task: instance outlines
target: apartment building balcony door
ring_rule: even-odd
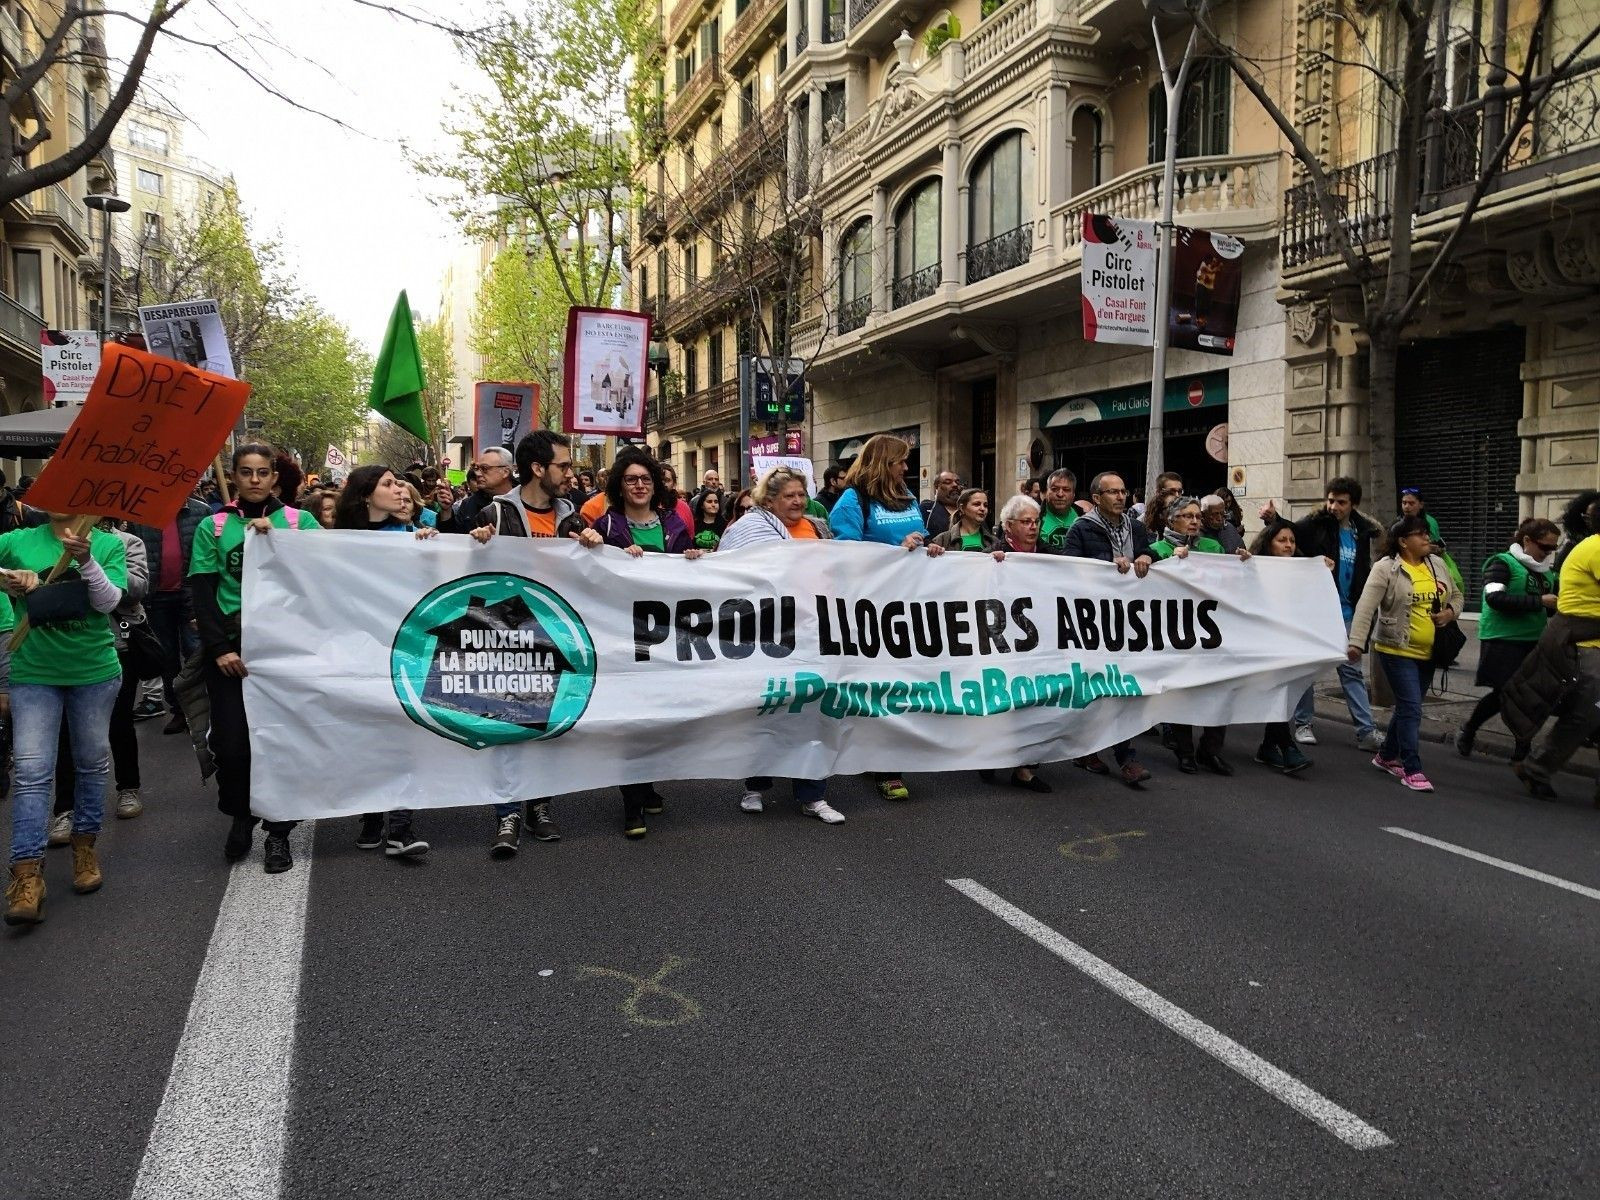
[[[989,494],[991,512],[996,512],[1005,498],[996,494],[997,478],[997,445],[996,412],[997,382],[994,376],[974,381],[971,385],[971,460],[964,477],[969,487],[981,487]]]

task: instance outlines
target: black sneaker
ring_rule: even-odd
[[[174,710],[169,719],[162,729],[162,735],[172,735],[189,732],[186,718],[181,710]]]
[[[665,812],[665,803],[664,798],[652,788],[649,794],[643,801],[643,812],[647,815],[659,815]]]
[[[383,846],[386,819],[384,814],[365,814],[361,819],[361,827],[356,842],[357,847],[363,849],[375,849]]]
[[[235,817],[232,822],[224,847],[224,855],[226,860],[231,862],[240,860],[250,853],[256,821],[250,817]]]
[[[648,831],[643,816],[642,806],[633,800],[625,799],[624,804],[623,833],[629,838],[633,839],[645,837]]]
[[[417,836],[412,828],[412,824],[408,821],[389,829],[385,844],[385,855],[389,857],[419,857],[427,854],[430,848],[429,843]]]
[[[1219,755],[1202,752],[1196,755],[1197,763],[1212,773],[1223,776],[1231,776],[1235,773],[1233,767]]]
[[[550,814],[550,806],[548,801],[528,803],[528,822],[532,836],[539,841],[553,841],[560,840],[561,830]]]
[[[497,836],[491,848],[491,857],[498,859],[505,859],[515,856],[519,850],[522,825],[522,816],[517,813],[511,813],[499,819]]]
[[[293,861],[287,834],[267,833],[264,845],[264,872],[270,874],[282,873],[292,869]]]

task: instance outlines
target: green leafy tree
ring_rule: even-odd
[[[367,397],[372,367],[371,359],[346,327],[312,301],[304,301],[289,316],[272,321],[264,332],[260,351],[248,374],[253,390],[248,409],[249,418],[263,422],[263,435],[283,448],[298,451],[305,462],[321,464],[328,444],[346,444],[362,427],[367,415]]]
[[[426,385],[423,394],[423,410],[435,443],[430,448],[429,460],[437,460],[443,457],[445,443],[452,430],[458,394],[451,331],[448,322],[441,315],[417,324],[417,335]]]
[[[541,390],[541,417],[546,427],[553,427],[561,396],[562,362],[569,305],[557,277],[556,267],[546,256],[512,247],[497,255],[481,282],[473,314],[470,345],[483,359],[483,371],[488,378],[539,383]]]

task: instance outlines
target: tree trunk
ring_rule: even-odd
[[[1368,439],[1370,448],[1369,467],[1370,490],[1366,493],[1365,506],[1369,513],[1392,513],[1397,511],[1396,450],[1397,382],[1400,339],[1398,330],[1391,321],[1381,319],[1369,325]]]

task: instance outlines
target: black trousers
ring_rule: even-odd
[[[210,705],[210,728],[208,743],[217,767],[218,809],[232,818],[250,818],[251,751],[247,716],[242,695],[242,679],[223,674],[212,659],[205,663],[205,678]],[[263,822],[268,832],[286,834],[296,822]]]
[[[1198,747],[1199,753],[1215,756],[1223,749],[1226,727],[1202,727]],[[1175,724],[1170,727],[1174,736],[1176,752],[1182,757],[1193,757],[1196,751],[1193,726]]]

